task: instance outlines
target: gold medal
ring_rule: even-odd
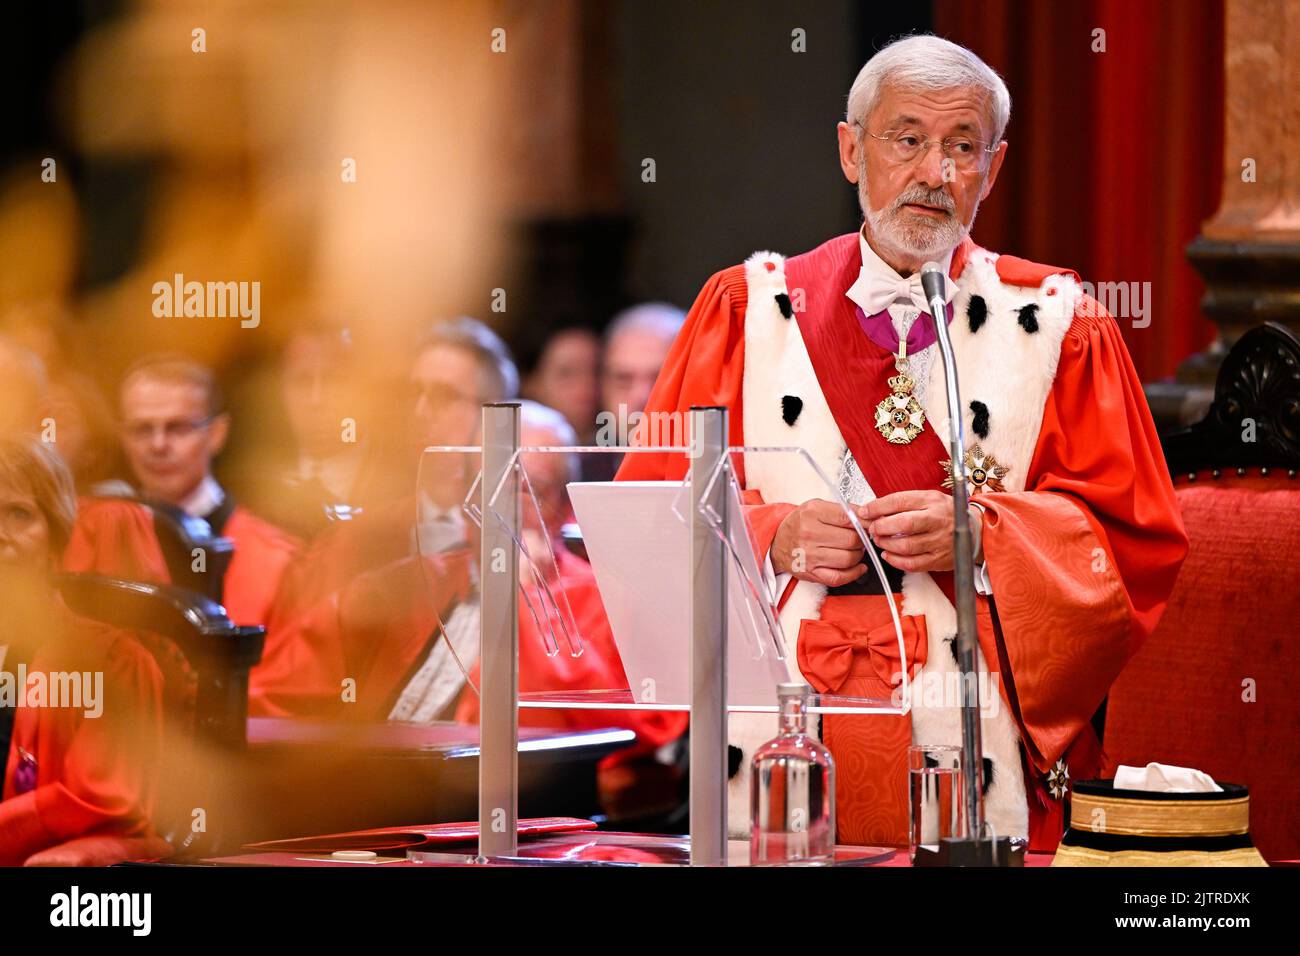
[[[925,424],[925,412],[912,393],[915,383],[908,373],[909,367],[906,338],[900,336],[899,351],[895,359],[897,375],[888,379],[892,393],[877,404],[875,414],[875,425],[882,436],[891,444],[908,444],[922,432]]]

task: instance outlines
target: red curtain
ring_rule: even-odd
[[[1138,284],[1147,317],[1117,318],[1139,374],[1148,381],[1170,376],[1182,360],[1210,343],[1216,329],[1198,309],[1204,286],[1186,261],[1184,249],[1218,205],[1222,164],[1224,97],[1224,13],[1222,0],[1081,0],[1067,4],[1042,0],[935,0],[934,32],[972,49],[1004,77],[1013,96],[1008,155],[992,195],[981,208],[973,237],[987,248],[1077,270],[1085,282]],[[1105,52],[1094,52],[1095,30],[1104,30]]]

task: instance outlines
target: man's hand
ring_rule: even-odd
[[[872,539],[881,550],[883,559],[894,567],[910,572],[951,570],[953,566],[953,503],[951,495],[935,490],[900,492],[884,496],[858,508],[858,515]],[[972,535],[976,545],[976,564],[982,559],[980,543],[982,523],[982,510],[970,505]]]
[[[864,547],[848,516],[839,504],[825,500],[813,499],[799,506],[789,514],[778,528],[771,549],[771,560],[777,573],[792,573],[797,578],[835,587],[850,583],[866,572],[866,566],[862,562]]]

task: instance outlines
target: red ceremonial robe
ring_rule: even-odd
[[[87,834],[133,838],[153,836],[152,822],[162,744],[162,678],[155,661],[128,633],[72,614],[60,604],[51,638],[38,649],[28,668],[29,685],[33,674],[67,671],[103,673],[100,716],[87,718],[84,707],[19,707],[16,713],[0,805],[0,865],[19,865],[37,852]]]
[[[413,496],[371,508],[354,520],[336,523],[320,534],[290,563],[267,614],[267,635],[262,660],[250,671],[249,716],[336,716],[340,710],[343,678],[353,676],[345,662],[339,626],[339,600],[344,589],[364,574],[409,556],[416,505]]]
[[[984,553],[994,598],[978,597],[979,637],[983,655],[1018,728],[1022,744],[1032,849],[1054,850],[1063,829],[1063,804],[1048,792],[1044,776],[1063,758],[1074,780],[1097,774],[1101,749],[1090,722],[1112,682],[1159,620],[1188,544],[1157,436],[1138,379],[1113,318],[1086,296],[1065,336],[1024,491],[981,494]],[[848,446],[876,495],[942,487],[947,450],[930,425],[909,445],[887,447],[873,426],[870,407],[893,371],[893,356],[863,334],[846,293],[862,268],[857,233],[837,238],[785,263],[788,288],[804,290],[806,306],[796,317],[821,389]],[[744,445],[742,394],[747,290],[743,265],[715,273],[698,296],[656,382],[646,413],[686,413],[691,406],[724,405],[730,409],[730,444]],[[907,839],[906,748],[911,742],[910,716],[828,717],[823,721],[825,742],[838,758],[839,837],[843,842],[903,845]],[[882,691],[872,648],[856,648],[847,676],[829,664],[834,649],[807,638],[807,621],[798,641],[800,668],[817,689],[852,694]],[[884,597],[827,597],[820,618],[846,632],[868,630],[888,617]],[[643,453],[626,455],[619,480],[680,479],[687,459],[675,454]],[[751,490],[746,514],[760,555],[767,553],[778,526],[795,503],[759,502]],[[995,264],[1002,283],[1038,287],[1047,276],[1065,271],[1002,255]],[[975,246],[967,239],[954,253],[950,275],[958,280]],[[936,583],[952,599],[952,573],[934,573]],[[917,649],[926,647],[923,633],[907,635]],[[829,686],[824,676],[833,673],[841,685]]]
[[[117,499],[84,499],[80,502],[77,520],[62,563],[68,572],[91,572],[125,580],[165,584],[172,583],[149,510],[132,501]],[[221,533],[233,542],[234,550],[223,584],[223,604],[232,622],[241,625],[266,624],[275,594],[285,570],[302,547],[297,539],[240,506],[235,507]]]
[[[409,557],[362,576],[346,588],[339,600],[338,627],[347,672],[357,677],[356,703],[345,706],[341,712],[362,720],[385,721],[396,696],[429,650],[440,620],[445,626],[455,606],[470,594],[471,549],[459,549],[420,561]],[[556,553],[559,585],[567,599],[583,646],[581,656],[572,656],[562,636],[558,638],[561,652],[548,657],[538,623],[521,598],[519,640],[519,693],[628,689],[628,684],[589,564],[561,547]],[[522,708],[518,714],[521,726],[577,730],[625,727],[637,733],[638,744],[611,756],[612,763],[651,751],[685,731],[686,715],[645,711],[605,711]],[[478,695],[468,685],[462,691],[454,714],[457,722],[478,723]],[[534,584],[526,588],[540,614],[542,607]],[[472,664],[469,677],[478,686],[478,664]]]
[[[84,498],[79,500],[77,518],[63,557],[64,570],[75,573],[95,573],[124,580],[152,583],[170,584],[169,571],[154,529],[153,516],[147,508],[130,500],[106,498]]]
[[[560,652],[550,657],[537,621],[520,600],[519,655],[519,690],[521,694],[628,689],[629,686],[590,564],[560,546],[556,552],[560,584],[569,603],[582,645],[582,655],[573,657],[563,637],[557,634]],[[520,725],[578,730],[624,727],[637,733],[637,743],[604,759],[604,767],[649,753],[684,733],[689,722],[686,713],[649,711],[548,709],[520,708]],[[461,697],[456,716],[457,721],[477,723],[479,714],[479,696],[467,686]],[[542,607],[535,583],[526,587],[540,615]],[[480,676],[477,662],[470,673],[476,687]]]
[[[452,608],[468,594],[473,548],[451,550],[419,561],[409,555],[411,522],[416,509],[413,498],[370,510],[357,521],[339,524],[316,538],[289,572],[273,607],[263,661],[250,674],[250,716],[340,717],[372,721],[386,721],[394,695],[425,653],[441,613],[445,625]],[[561,580],[579,631],[587,640],[582,656],[547,658],[532,614],[520,603],[520,692],[627,688],[627,682],[589,565],[565,549],[556,548]],[[580,729],[627,727],[638,734],[639,744],[629,752],[637,755],[679,736],[685,730],[685,715],[634,711],[525,710],[520,713],[521,725]],[[467,687],[457,710],[457,719],[476,720],[478,698]],[[343,679],[355,680],[355,700],[343,702]]]
[[[299,540],[276,526],[258,517],[242,506],[236,506],[220,533],[233,541],[234,552],[223,582],[223,604],[231,620],[238,625],[263,625],[268,622],[270,609],[285,571],[302,548]]]

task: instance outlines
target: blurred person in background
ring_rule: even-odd
[[[133,488],[139,498],[175,507],[208,523],[214,535],[230,538],[235,550],[224,578],[223,603],[232,621],[242,625],[264,624],[282,573],[301,546],[295,538],[239,505],[212,475],[213,462],[226,443],[231,423],[221,392],[210,370],[185,358],[165,356],[142,360],[128,372],[121,385],[121,442],[134,479]],[[117,528],[99,528],[99,524],[120,522],[122,510],[87,507],[66,563],[69,570],[110,573],[125,560],[116,548],[152,548],[148,535],[122,535]],[[158,575],[144,571],[129,576],[155,581]]]
[[[619,413],[625,407],[628,414],[644,411],[651,391],[672,345],[685,320],[685,312],[667,303],[647,303],[634,306],[619,313],[612,320],[605,334],[601,380],[601,405],[603,410]]]
[[[78,490],[86,490],[111,478],[121,461],[116,445],[115,427],[104,396],[92,378],[78,370],[64,349],[75,330],[56,309],[12,308],[0,321],[0,420],[19,417],[27,423],[22,430],[39,433],[42,440],[55,446],[72,473]]]
[[[112,493],[119,485],[114,476],[122,473],[122,456],[109,403],[96,383],[88,376],[67,369],[51,379],[49,393],[50,443],[54,445],[72,473],[77,489],[84,493]]]
[[[597,443],[626,445],[635,426],[633,416],[643,412],[654,384],[685,317],[684,311],[666,303],[645,303],[625,309],[613,318],[604,336],[600,386],[600,410],[602,425],[597,434]],[[583,455],[582,468],[584,480],[612,480],[624,456],[612,454]]]
[[[79,334],[82,330],[56,300],[48,299],[26,300],[11,305],[0,317],[0,337],[8,341],[10,347],[31,353],[26,361],[41,365],[46,382],[40,420],[41,439],[54,446],[71,471],[79,491],[86,491],[98,484],[109,480],[120,471],[121,459],[117,444],[116,428],[105,396],[94,379],[85,371],[92,366],[86,361]]]
[[[36,435],[49,406],[49,385],[44,365],[36,355],[7,338],[0,336],[0,435]]]
[[[472,446],[479,441],[482,404],[513,399],[518,391],[518,374],[507,346],[487,325],[469,317],[431,323],[415,340],[413,360],[407,373],[408,399],[405,418],[406,458],[395,466],[408,492],[366,508],[355,520],[334,523],[314,539],[286,575],[271,612],[264,656],[250,674],[250,714],[256,716],[337,715],[342,681],[351,674],[343,657],[338,621],[339,593],[364,573],[417,556],[464,549],[472,534],[461,507],[477,469],[477,457],[470,454],[422,452],[427,446]]]
[[[312,499],[324,502],[349,502],[354,499],[365,455],[366,445],[347,433],[349,424],[355,424],[356,406],[351,390],[350,364],[352,343],[348,329],[304,328],[293,332],[285,349],[282,372],[283,397],[297,452],[297,470],[290,478],[300,490],[313,489]]]
[[[279,394],[287,416],[290,442],[268,470],[265,455],[256,460],[263,473],[255,485],[262,509],[278,524],[305,540],[327,528],[331,520],[349,520],[371,505],[408,494],[414,479],[399,476],[382,434],[373,399],[365,393],[373,380],[348,328],[316,321],[297,327],[290,335],[281,355],[278,378]]]
[[[424,447],[477,445],[479,439],[483,404],[513,400],[518,396],[519,376],[511,353],[499,336],[484,324],[467,316],[435,324],[420,337],[409,378],[413,402],[412,437],[420,453],[419,521],[420,547],[425,553],[464,541],[465,523],[461,505],[479,465],[476,454],[423,453]]]
[[[528,398],[561,412],[574,430],[578,444],[590,444],[594,437],[599,399],[599,377],[601,342],[595,333],[585,328],[571,327],[554,332],[546,341],[535,366],[524,382],[523,394]]]
[[[0,865],[51,862],[38,854],[81,836],[147,838],[153,835],[151,820],[162,748],[162,678],[154,660],[127,632],[72,614],[60,597],[52,580],[71,532],[77,508],[72,476],[53,448],[33,438],[0,437],[0,636],[0,660],[6,682],[25,668],[26,680],[15,680],[17,694],[0,694],[0,752],[7,756],[0,816]],[[94,680],[82,689],[80,701],[55,700],[53,694],[63,673]],[[42,674],[50,696],[35,705],[30,690]]]

